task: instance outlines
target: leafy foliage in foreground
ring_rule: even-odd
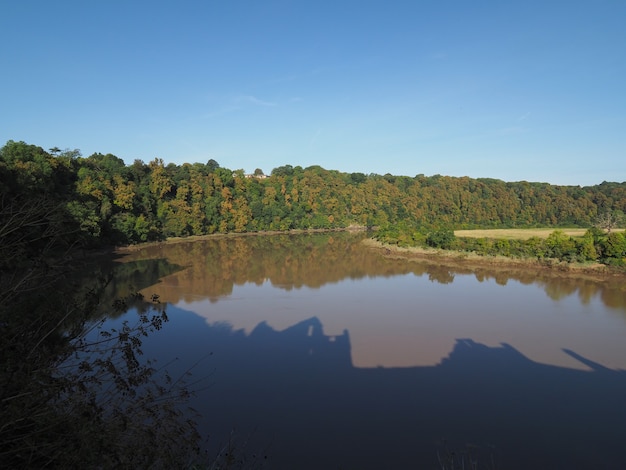
[[[473,445],[467,445],[463,448],[455,450],[451,449],[445,441],[441,444],[441,448],[437,450],[438,468],[441,470],[496,470],[498,467],[494,453],[495,449],[487,448],[483,448]]]
[[[106,308],[109,313],[124,310],[134,304],[138,312],[137,325],[124,324],[115,331],[98,331],[100,324],[91,320],[95,312],[102,310],[99,289],[85,289],[71,280],[78,261],[75,245],[80,229],[67,211],[63,193],[56,193],[58,180],[48,178],[46,167],[42,171],[12,172],[12,179],[1,178],[0,215],[0,368],[0,460],[5,468],[184,468],[198,455],[199,436],[184,404],[189,394],[183,378],[173,380],[162,370],[141,358],[142,343],[146,336],[159,330],[168,318],[159,304],[148,305],[135,295]],[[19,185],[33,189],[28,191],[20,190]]]
[[[174,381],[162,370],[157,370],[152,363],[140,359],[143,338],[159,329],[167,318],[165,312],[142,307],[135,325],[124,324],[117,330],[101,331],[95,326],[91,329],[47,331],[31,326],[31,334],[15,321],[12,335],[19,335],[25,357],[10,348],[17,343],[17,338],[7,338],[5,327],[2,354],[7,366],[2,375],[2,425],[0,429],[0,458],[11,468],[35,468],[51,466],[66,468],[181,468],[189,465],[199,454],[199,436],[187,409],[183,407],[190,395],[182,379]]]

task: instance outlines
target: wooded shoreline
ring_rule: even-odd
[[[351,226],[344,228],[322,229],[295,229],[284,231],[264,231],[233,233],[217,233],[202,235],[197,235],[185,237],[172,237],[164,240],[151,242],[145,242],[137,244],[118,246],[115,247],[115,251],[121,253],[125,252],[136,251],[142,248],[152,246],[157,246],[165,244],[170,244],[183,243],[213,239],[236,238],[262,236],[285,235],[298,235],[322,233],[347,232],[364,232],[370,230],[364,226]]]
[[[558,260],[548,259],[541,260],[516,258],[501,256],[483,256],[472,253],[421,247],[400,247],[396,245],[388,244],[370,238],[363,241],[370,248],[378,251],[383,256],[399,259],[426,261],[439,266],[460,267],[468,269],[481,269],[488,268],[496,270],[514,270],[540,272],[545,275],[574,278],[601,280],[621,278],[626,279],[626,272],[600,263],[587,264],[560,262]]]
[[[361,242],[370,249],[377,251],[383,256],[394,259],[425,261],[439,266],[458,267],[466,269],[485,269],[502,270],[539,271],[543,274],[558,277],[562,277],[601,280],[620,278],[626,279],[626,271],[599,263],[588,264],[563,262],[553,259],[539,259],[517,258],[502,256],[486,256],[460,251],[439,249],[424,247],[401,247],[396,245],[384,243],[370,237]],[[134,252],[146,247],[199,241],[213,239],[220,239],[263,236],[308,234],[342,232],[363,232],[369,230],[362,226],[352,226],[347,228],[249,232],[241,233],[221,233],[184,237],[175,237],[156,242],[149,242],[115,247],[114,251],[119,254]]]

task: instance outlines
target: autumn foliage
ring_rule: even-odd
[[[37,191],[53,188],[71,224],[76,226],[76,239],[85,244],[113,243],[118,244],[136,243],[167,238],[216,233],[276,230],[341,228],[353,225],[372,227],[405,224],[433,229],[443,228],[562,227],[590,227],[605,214],[626,212],[626,183],[602,183],[591,187],[561,186],[531,182],[506,182],[494,179],[419,175],[415,177],[356,173],[344,173],[315,166],[304,168],[287,165],[273,169],[270,175],[245,175],[243,171],[223,168],[213,160],[203,163],[175,165],[156,158],[148,163],[138,160],[129,165],[114,155],[96,153],[84,159],[77,150],[50,153],[37,146],[10,141],[0,150],[0,170],[2,177],[2,191]]]

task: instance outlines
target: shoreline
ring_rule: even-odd
[[[127,252],[132,252],[146,247],[198,241],[213,239],[234,238],[260,236],[288,235],[345,232],[363,232],[371,230],[364,226],[351,225],[347,227],[330,229],[293,229],[286,231],[277,230],[273,231],[240,232],[217,233],[202,235],[194,235],[186,237],[173,237],[158,241],[140,243],[133,245],[114,246],[114,251],[122,253]]]
[[[500,270],[509,270],[513,269],[527,272],[531,271],[552,276],[595,280],[599,281],[611,279],[626,279],[626,271],[616,269],[600,263],[590,264],[581,264],[562,262],[552,259],[543,260],[515,258],[500,256],[483,256],[473,253],[455,251],[421,247],[401,247],[380,242],[372,238],[367,238],[361,241],[367,248],[377,251],[386,258],[395,259],[422,261],[440,266],[454,267],[475,270],[485,269]],[[137,251],[147,247],[182,243],[206,240],[261,236],[313,234],[320,233],[347,232],[363,232],[369,229],[363,226],[350,226],[336,229],[295,229],[287,231],[268,231],[233,233],[217,233],[184,237],[175,237],[160,241],[142,243],[134,245],[119,246],[113,247],[113,252],[121,255]]]
[[[485,269],[502,270],[509,270],[513,269],[522,271],[539,273],[552,276],[594,280],[599,281],[611,279],[626,278],[626,272],[612,268],[606,265],[598,263],[592,264],[580,264],[561,262],[551,259],[542,260],[514,258],[502,256],[483,256],[473,253],[418,247],[402,247],[386,244],[370,238],[361,242],[369,248],[378,251],[382,256],[393,259],[423,261],[440,266],[457,267],[475,270]]]

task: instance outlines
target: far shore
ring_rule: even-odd
[[[526,259],[501,256],[482,256],[475,253],[420,247],[401,247],[380,242],[372,238],[366,238],[361,242],[370,249],[376,250],[383,256],[393,259],[414,260],[426,261],[440,266],[461,267],[468,269],[485,269],[504,270],[517,269],[527,271],[531,270],[553,276],[599,280],[621,278],[626,278],[626,272],[600,263],[588,264],[562,262],[552,259]],[[115,251],[121,254],[140,250],[146,247],[166,245],[213,239],[222,239],[261,236],[343,232],[356,232],[367,231],[368,227],[360,226],[351,226],[337,229],[318,229],[279,231],[268,231],[233,233],[221,233],[184,237],[174,237],[161,241],[149,242],[133,245],[115,247]]]
[[[488,268],[496,270],[507,270],[514,269],[527,271],[531,270],[552,276],[599,280],[603,280],[611,278],[626,278],[626,272],[600,263],[588,264],[560,262],[553,259],[545,259],[541,260],[516,258],[501,256],[482,256],[475,253],[419,247],[402,247],[386,244],[370,238],[362,241],[365,245],[380,252],[383,256],[394,259],[426,261],[439,266],[460,267],[472,269],[483,269]]]
[[[278,230],[274,231],[240,232],[216,233],[204,235],[197,235],[185,237],[173,237],[159,241],[147,242],[134,245],[115,246],[115,251],[121,252],[136,251],[143,248],[151,246],[158,246],[166,244],[187,243],[185,242],[196,241],[211,239],[234,238],[259,236],[278,235],[306,234],[321,233],[348,232],[363,232],[369,230],[367,227],[363,226],[352,225],[347,227],[328,229],[293,229],[285,231]]]

